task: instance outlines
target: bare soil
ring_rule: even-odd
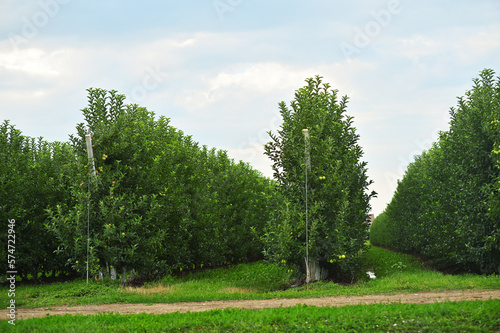
[[[145,304],[108,304],[81,306],[59,306],[29,309],[18,309],[16,319],[22,319],[69,314],[74,315],[78,314],[87,315],[103,313],[132,314],[146,313],[151,314],[162,314],[176,312],[196,312],[230,308],[249,309],[255,309],[287,307],[303,304],[321,307],[325,306],[334,307],[363,304],[376,304],[403,303],[426,304],[438,302],[451,301],[500,299],[500,289],[498,290],[472,290],[410,293],[384,294],[357,296],[339,296],[303,299],[279,299],[223,301]],[[7,310],[0,310],[0,321],[7,317]]]

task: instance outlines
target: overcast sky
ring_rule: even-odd
[[[175,1],[49,0],[31,1],[3,0],[0,5],[0,121],[7,119],[26,135],[65,142],[82,118],[80,110],[87,105],[87,88],[92,87],[114,90],[126,95],[128,102],[139,104],[171,119],[171,124],[189,134],[202,145],[227,150],[230,157],[247,162],[272,178],[271,163],[263,154],[263,144],[268,141],[267,131],[277,129],[281,122],[278,107],[280,101],[291,102],[296,90],[304,86],[306,78],[319,75],[342,95],[349,96],[348,114],[353,116],[373,184],[372,189],[378,192],[378,198],[372,201],[373,213],[380,214],[389,201],[408,163],[436,140],[438,131],[448,129],[449,108],[457,104],[457,96],[462,96],[482,69],[491,68],[500,74],[500,0],[421,1],[411,0],[360,1],[346,0],[179,0]]]

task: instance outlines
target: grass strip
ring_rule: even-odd
[[[488,301],[474,301],[448,302],[422,305],[393,303],[395,304],[358,305],[336,308],[307,306],[303,305],[287,308],[252,310],[231,309],[192,313],[178,313],[158,315],[145,314],[133,315],[103,314],[88,316],[56,316],[24,320],[16,322],[16,330],[26,332],[170,332],[248,332],[252,331],[265,332],[326,332],[330,331],[341,332],[490,332],[500,329],[500,300],[490,300]],[[0,328],[4,328],[9,324],[0,321]]]

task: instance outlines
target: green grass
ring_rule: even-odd
[[[411,256],[386,250],[373,246],[368,252],[365,258],[364,266],[374,269],[377,276],[376,280],[371,280],[366,276],[356,284],[347,286],[325,281],[311,284],[311,288],[307,291],[305,286],[281,290],[283,286],[288,285],[290,276],[284,268],[260,262],[240,265],[228,268],[221,268],[188,275],[182,278],[166,277],[160,281],[146,284],[143,288],[123,288],[118,281],[92,282],[86,285],[85,279],[62,283],[26,286],[19,285],[16,289],[16,306],[25,308],[44,307],[67,304],[75,305],[115,303],[165,303],[194,301],[284,298],[301,298],[346,295],[361,295],[385,293],[475,289],[500,289],[500,276],[462,275],[447,275],[427,269]],[[8,304],[9,300],[7,290],[4,286],[0,291],[0,304]]]
[[[87,286],[85,280],[30,286],[17,286],[16,291],[16,304],[18,308],[49,307],[63,304],[144,303],[249,299],[284,298],[300,298],[345,295],[361,295],[385,293],[475,289],[500,289],[500,276],[462,275],[447,275],[427,269],[411,256],[372,246],[364,258],[364,266],[375,270],[377,277],[374,281],[364,276],[357,284],[348,286],[324,281],[311,284],[309,291],[304,286],[280,290],[289,284],[290,277],[284,268],[260,262],[204,271],[179,278],[169,276],[136,289],[121,287],[118,281],[91,282]],[[197,313],[178,313],[159,315],[130,315],[104,314],[88,316],[56,316],[16,321],[15,331],[40,332],[148,332],[179,331],[213,332],[268,331],[293,332],[309,331],[318,332],[333,331],[342,332],[488,332],[500,330],[500,300],[490,300],[482,302],[449,302],[424,305],[402,304],[348,306],[339,308],[322,308],[302,305],[289,308],[250,310],[229,309]],[[0,303],[8,304],[7,291],[4,286],[0,291]],[[13,327],[4,319],[0,324],[0,331],[12,331]]]
[[[16,330],[26,332],[165,332],[171,331],[180,332],[308,332],[479,332],[491,332],[500,329],[500,299],[480,302],[450,302],[420,305],[409,304],[367,305],[344,306],[339,308],[319,307],[300,305],[288,308],[253,310],[227,309],[196,313],[177,313],[157,315],[143,314],[131,315],[104,314],[88,316],[56,316],[20,321],[16,322]],[[0,329],[9,326],[5,321],[0,323]]]

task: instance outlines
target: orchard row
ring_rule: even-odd
[[[442,133],[431,149],[416,157],[415,161],[408,166],[407,170],[386,210],[373,221],[370,235],[371,243],[425,256],[437,265],[452,271],[465,271],[487,273],[500,273],[500,78],[495,79],[493,70],[484,70],[478,79],[474,79],[474,87],[458,100],[458,106],[450,111],[451,116],[450,129]]]

